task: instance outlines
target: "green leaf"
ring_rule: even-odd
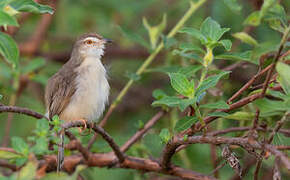
[[[180,99],[179,101],[178,108],[183,112],[188,106],[192,105],[196,102],[196,98],[190,98],[188,99]]]
[[[232,35],[232,36],[240,40],[245,43],[249,44],[253,46],[257,46],[258,44],[258,42],[253,38],[251,36],[244,32],[239,32]]]
[[[221,78],[226,75],[230,73],[230,71],[223,71],[218,74],[213,76],[211,76],[209,77],[202,82],[199,86],[196,91],[196,94],[199,94],[212,87],[216,86],[216,85]]]
[[[231,49],[232,43],[230,40],[227,39],[219,41],[220,44],[228,51],[232,50]]]
[[[267,21],[276,20],[281,22],[286,28],[287,26],[287,16],[285,11],[283,7],[279,4],[275,4],[274,6],[270,8],[268,12],[266,13],[264,18],[266,22]]]
[[[21,157],[21,155],[17,153],[12,152],[3,150],[0,150],[0,159],[13,159]]]
[[[253,120],[254,116],[254,114],[252,113],[239,111],[237,112],[236,112],[232,114],[228,115],[223,118],[227,119],[240,120]]]
[[[152,104],[153,106],[157,106],[164,105],[171,107],[175,107],[179,105],[180,101],[179,102],[180,98],[179,97],[171,96],[167,96],[159,100],[154,101]]]
[[[28,157],[27,156],[25,157],[16,158],[15,161],[16,166],[21,166],[25,164],[28,160]]]
[[[210,17],[208,17],[202,24],[200,30],[200,31],[203,35],[204,36],[210,41],[217,41],[221,38],[224,33],[230,30],[229,28],[221,28],[219,24]]]
[[[216,101],[218,102],[206,104],[200,105],[200,108],[216,109],[228,109],[229,107],[229,105],[224,101]]]
[[[0,94],[0,100],[4,97],[2,96],[4,95]]]
[[[249,25],[256,26],[260,25],[261,22],[260,13],[259,11],[255,11],[253,12],[248,16],[244,22],[245,25]]]
[[[185,75],[180,73],[169,73],[170,80],[171,82],[171,86],[179,93],[185,96],[190,97],[194,96],[194,91],[195,93],[194,87],[194,83],[190,83]]]
[[[280,62],[278,62],[276,68],[277,71],[279,75],[278,80],[286,94],[290,94],[290,66],[284,63]]]
[[[194,28],[186,27],[182,28],[179,32],[184,33],[190,34],[188,35],[195,37],[193,38],[199,39],[202,44],[206,44],[207,42],[206,36],[205,36],[198,30]]]
[[[39,4],[32,0],[13,0],[10,4],[10,6],[14,8],[15,10],[25,12],[42,13],[46,13],[53,14],[54,12],[54,11],[50,6],[44,5]]]
[[[47,153],[48,151],[48,139],[47,141],[46,137],[40,137],[36,139],[36,144],[33,146],[32,151],[33,152],[37,155],[41,155]]]
[[[50,128],[48,120],[47,120],[43,118],[43,119],[38,120],[36,124],[36,128],[35,132],[37,136],[42,137],[46,137],[48,133]]]
[[[261,8],[260,13],[260,19],[262,19],[266,14],[270,8],[274,6],[275,2],[276,3],[278,2],[275,0],[264,0],[264,2]]]
[[[42,67],[46,64],[44,59],[42,58],[36,58],[34,59],[33,59],[27,64],[22,68],[21,67],[21,72],[24,74],[26,74],[34,71]]]
[[[21,167],[20,173],[19,171],[18,178],[16,179],[21,180],[31,180],[35,179],[37,167],[37,163],[35,162],[28,162],[22,169]]]
[[[192,43],[181,43],[180,47],[178,48],[182,49],[183,52],[191,51],[195,51],[201,53],[201,54],[205,54],[205,51],[203,49],[196,45]]]
[[[231,11],[235,13],[239,13],[241,11],[242,7],[237,1],[238,0],[223,0],[224,2]]]
[[[12,143],[12,147],[15,151],[24,155],[28,155],[29,153],[29,147],[28,145],[22,138],[18,137],[12,137],[11,141]]]
[[[161,99],[157,100],[152,103],[152,106],[165,106],[163,105],[170,107],[177,107],[182,111],[183,111],[190,105],[191,105],[196,102],[196,99],[194,98],[186,99],[182,99],[178,97],[174,96],[166,96]]]
[[[162,142],[166,144],[167,142],[168,144],[168,142],[171,138],[171,136],[169,130],[167,128],[163,128],[160,133],[159,136],[161,138]]]
[[[185,130],[189,128],[195,123],[199,120],[195,117],[186,116],[182,118],[183,119],[178,120],[174,128],[174,129],[176,132],[180,132]]]
[[[12,66],[16,67],[18,64],[19,55],[19,51],[17,45],[13,39],[11,37],[4,33],[0,32],[0,54],[10,63],[14,65]]]
[[[213,58],[217,59],[230,60],[234,60],[239,61],[241,60],[250,62],[255,63],[251,61],[251,59],[252,51],[244,51],[246,52],[238,53],[240,52],[235,53],[229,52],[222,54],[217,55]]]
[[[8,14],[0,10],[0,26],[8,26],[6,25],[13,26],[19,26],[15,17],[11,16]]]
[[[163,98],[167,96],[165,92],[163,90],[159,89],[155,89],[152,94],[154,98],[158,100]]]
[[[143,24],[147,30],[148,31],[151,44],[152,49],[155,49],[159,38],[162,32],[166,27],[167,21],[166,14],[164,14],[163,17],[162,21],[159,25],[153,26],[149,25],[149,24],[146,18],[144,16],[143,19]]]

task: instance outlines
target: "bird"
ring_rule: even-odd
[[[109,39],[107,39],[95,33],[89,33],[81,36],[77,39],[73,46],[70,58],[48,81],[45,90],[45,96],[46,114],[49,119],[51,119],[56,115],[58,115],[59,119],[65,122],[71,122],[79,120],[86,122],[96,122],[100,117],[105,109],[105,107],[108,102],[110,87],[108,81],[107,72],[101,60],[105,50],[105,44],[113,42]],[[60,170],[64,159],[63,150],[64,132],[62,132],[60,136],[61,140],[60,146],[58,150],[58,164],[57,169]]]

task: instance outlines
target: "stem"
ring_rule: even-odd
[[[208,0],[200,0],[196,3],[191,2],[190,4],[190,7],[186,13],[184,15],[172,29],[167,36],[169,38],[173,37],[177,32],[185,23],[197,9],[207,1]],[[134,81],[133,80],[129,80],[125,86],[121,91],[117,97],[110,106],[108,111],[105,116],[103,120],[104,121],[106,122],[108,118],[113,111],[116,107],[122,100],[124,96],[125,96],[129,89],[132,85]],[[160,42],[156,49],[153,52],[144,62],[139,68],[136,72],[137,75],[141,75],[151,63],[159,52],[163,49],[164,45],[163,42]]]
[[[206,125],[203,119],[199,109],[196,103],[192,105],[194,106],[193,107],[196,113],[196,115],[202,126],[203,127]]]

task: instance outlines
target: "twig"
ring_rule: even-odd
[[[170,169],[170,162],[171,158],[174,154],[176,148],[181,145],[200,143],[203,144],[213,144],[218,145],[222,144],[237,145],[242,147],[246,149],[250,147],[254,149],[258,149],[263,150],[261,149],[265,148],[265,150],[269,151],[275,156],[281,159],[282,162],[289,171],[290,169],[290,162],[287,156],[286,156],[281,152],[275,148],[275,146],[269,144],[263,145],[262,145],[257,142],[252,142],[250,145],[247,138],[222,137],[202,136],[190,136],[185,140],[181,137],[172,139],[171,142],[166,145],[167,146],[164,150],[161,160],[161,166],[165,169]]]
[[[89,158],[90,153],[87,148],[83,147],[83,146],[79,140],[70,132],[69,131],[65,131],[65,135],[69,137],[67,138],[69,138],[71,142],[69,143],[73,143],[75,147],[83,156],[85,160],[88,160]]]
[[[250,103],[260,98],[262,98],[259,92],[258,94],[254,94],[250,96],[246,97],[242,99],[237,102],[230,105],[230,108],[226,109],[218,109],[214,112],[228,112],[241,107]],[[185,134],[191,135],[195,133],[195,132],[199,132],[205,126],[202,126],[198,121],[193,128],[190,128],[178,135],[179,136]],[[217,116],[206,116],[208,117],[204,118],[204,121],[206,125],[210,123],[216,119],[220,117]]]
[[[261,71],[260,71],[248,81],[245,85],[230,98],[228,99],[227,103],[229,104],[235,99],[239,96],[254,83],[257,78],[258,78],[268,71],[273,67],[273,64],[272,64],[268,66]]]
[[[12,164],[11,164],[8,162],[4,160],[0,159],[0,167],[8,168],[9,169],[13,171],[17,171],[18,169],[18,167],[16,165]]]
[[[39,119],[43,118],[48,119],[45,116],[39,113],[33,111],[27,108],[25,108],[14,106],[0,106],[0,113],[6,112],[10,112],[23,114],[34,117],[34,118]]]
[[[252,130],[256,130],[258,126],[259,117],[260,113],[260,111],[261,110],[257,109],[255,115],[255,117],[253,123]]]
[[[218,173],[218,170],[225,166],[227,162],[225,160],[224,162],[216,167],[213,171],[209,173],[209,175],[216,174],[217,171]]]
[[[214,168],[214,170],[211,174],[210,172],[210,176],[212,174],[214,174],[214,177],[218,179],[219,177],[219,175],[218,170],[219,170],[218,161],[216,149],[216,146],[211,144],[210,147],[211,160]]]
[[[279,130],[282,126],[286,120],[287,116],[289,112],[286,112],[283,117],[282,117],[280,121],[278,121],[276,125],[272,131],[272,134],[271,132],[270,136],[266,142],[267,144],[271,144],[275,135]],[[263,158],[259,159],[261,160],[258,160],[255,171],[254,176],[254,180],[258,180],[259,171],[262,164]],[[261,153],[260,154],[262,158],[264,156],[266,151],[263,148]]]
[[[224,134],[234,132],[243,131],[247,131],[251,129],[253,127],[231,127],[233,128],[228,128],[223,130],[219,130],[211,132],[208,133],[209,136],[215,136]],[[286,129],[281,129],[277,132],[287,135],[285,136],[290,136],[290,130]],[[256,127],[258,128],[255,130],[261,131],[265,131],[265,129],[260,127]]]
[[[124,155],[121,151],[119,147],[110,136],[104,129],[100,127],[95,125],[95,123],[92,127],[90,124],[87,124],[88,129],[89,128],[92,128],[96,133],[100,134],[103,138],[110,146],[114,152],[118,159],[121,164],[125,159],[125,157]],[[72,121],[74,122],[69,122],[62,125],[62,127],[66,130],[73,127],[85,127],[85,125],[83,121]]]
[[[164,111],[160,111],[155,115],[146,123],[144,127],[135,133],[121,148],[121,151],[124,152],[125,152],[135,143],[152,127],[165,113]]]

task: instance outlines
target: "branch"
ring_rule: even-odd
[[[25,108],[14,106],[8,106],[2,105],[4,106],[0,106],[0,113],[6,112],[10,112],[23,114],[34,117],[34,118],[39,119],[44,118],[48,120],[45,116],[39,113],[33,111],[27,108]]]
[[[249,143],[248,138],[235,138],[223,137],[201,136],[190,136],[192,137],[188,137],[185,141],[183,137],[179,137],[179,138],[175,137],[167,144],[165,149],[164,150],[161,161],[161,166],[165,169],[170,169],[170,162],[171,158],[174,154],[177,147],[181,145],[193,144],[197,143],[206,144],[213,144],[217,145],[224,144],[237,145],[242,147],[246,149],[250,148],[257,149],[262,149],[265,147],[265,149],[271,152],[272,154],[281,159],[281,160],[287,169],[290,170],[290,163],[288,158],[281,152],[275,148],[275,146],[267,144],[265,146],[260,144],[258,142],[254,141],[251,143]]]
[[[11,164],[8,162],[4,160],[1,160],[0,158],[0,167],[8,168],[9,169],[13,171],[17,171],[18,169],[18,167],[16,165],[12,164]]]
[[[273,64],[272,64],[268,66],[261,71],[260,71],[249,80],[245,85],[230,98],[228,99],[227,103],[229,104],[240,95],[254,83],[257,78],[258,78],[268,71],[273,67]]]
[[[229,112],[235,109],[239,108],[252,102],[260,98],[262,98],[260,93],[256,94],[254,94],[250,96],[244,98],[235,103],[231,104],[229,109],[218,109],[214,112]],[[178,135],[181,135],[186,134],[191,135],[195,133],[195,132],[199,132],[201,129],[205,127],[206,126],[202,126],[198,121],[194,126],[195,127],[190,128],[183,132]],[[210,123],[216,119],[220,117],[217,116],[206,116],[208,117],[204,118],[204,121],[206,125]]]
[[[154,172],[180,177],[183,179],[202,180],[216,180],[213,177],[201,174],[197,172],[185,169],[175,166],[174,165],[170,171],[164,171],[161,167],[158,162],[148,159],[140,158],[129,156],[127,156],[123,163],[116,167],[123,168],[140,170],[146,172]],[[68,172],[73,172],[76,166],[80,164],[85,164],[91,167],[106,167],[111,165],[115,161],[115,157],[110,154],[112,153],[99,154],[101,153],[95,153],[90,156],[89,161],[85,161],[82,156],[76,155],[66,156],[65,158],[63,168]],[[56,155],[50,155],[45,157],[45,161],[41,164],[46,164],[50,170],[54,170],[56,167]]]
[[[286,112],[283,117],[282,117],[280,121],[278,121],[276,125],[272,131],[272,133],[271,133],[269,138],[268,139],[267,141],[266,139],[266,143],[271,144],[275,135],[279,130],[282,126],[286,120],[287,116],[288,116],[289,112]],[[258,160],[255,171],[254,175],[254,179],[257,180],[258,180],[258,176],[260,168],[262,164],[263,158],[259,159],[261,160]],[[266,152],[264,148],[263,147],[261,154],[260,152],[261,157],[263,157],[264,156]]]
[[[125,158],[124,154],[121,151],[119,147],[114,141],[110,135],[102,128],[98,126],[89,124],[85,125],[83,121],[74,121],[72,122],[64,123],[62,127],[66,130],[73,127],[83,127],[87,126],[88,128],[92,128],[96,133],[100,134],[103,138],[110,146],[114,152],[118,159],[121,164],[125,159]]]
[[[121,151],[124,152],[125,152],[135,143],[152,127],[165,113],[164,111],[160,111],[148,121],[145,126],[134,134],[121,148]]]

